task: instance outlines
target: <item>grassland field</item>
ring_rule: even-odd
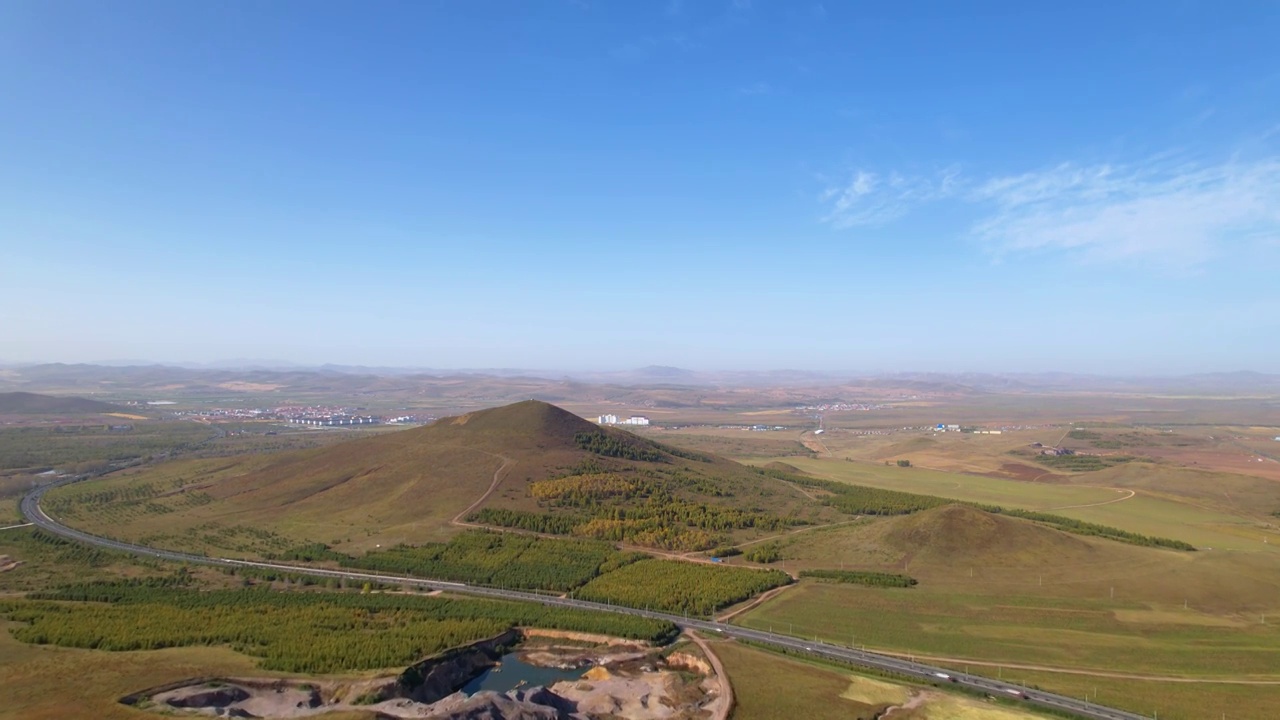
[[[889,707],[898,706],[889,716],[911,720],[1025,720],[1042,716],[1010,705],[937,692],[930,689],[904,685],[853,673],[845,669],[818,662],[791,657],[730,641],[715,641],[711,645],[732,681],[736,700],[734,720],[773,720],[777,718],[805,718],[809,720],[872,720]]]
[[[1054,689],[1061,694],[1088,699],[1107,705],[1128,707],[1136,712],[1170,720],[1198,720],[1205,719],[1248,720],[1280,717],[1280,695],[1275,686],[1262,686],[1122,680],[1068,674],[1013,670],[1006,677],[1016,677],[1020,683]],[[951,664],[954,669],[964,669]]]
[[[1163,697],[1160,717],[1192,719],[1206,717],[1199,711],[1216,705],[1238,708],[1230,717],[1262,720],[1276,716],[1261,708],[1280,708],[1280,627],[1232,620],[1190,610],[1122,600],[1031,597],[1001,594],[961,594],[950,591],[875,589],[804,582],[734,620],[746,626],[883,651],[940,659],[937,663],[1077,696],[1088,682],[1109,686],[1104,703],[1138,712],[1151,712],[1150,699]],[[1023,665],[1106,674],[1133,674],[1206,680],[1195,685],[1047,672],[1035,674],[1006,665]],[[1243,687],[1219,681],[1256,679],[1277,684]],[[1257,708],[1238,704],[1244,696],[1257,698]],[[1164,686],[1184,691],[1175,696],[1164,696]],[[987,665],[967,665],[966,659]]]

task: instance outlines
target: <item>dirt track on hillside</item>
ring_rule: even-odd
[[[481,525],[465,522],[464,518],[488,500],[500,485],[505,472],[514,462],[508,457],[487,453],[502,460],[502,464],[495,472],[491,484],[482,496],[452,519],[451,524],[470,527],[485,527]]]

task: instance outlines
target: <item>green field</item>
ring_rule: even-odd
[[[890,682],[861,675],[823,663],[790,657],[733,642],[720,641],[711,644],[732,682],[735,695],[734,720],[773,720],[777,718],[803,718],[807,720],[871,720],[882,716],[886,708],[903,705],[915,697],[915,707],[894,709],[889,717],[911,720],[1024,720],[1041,716],[1005,705],[959,695]]]
[[[1280,682],[1280,625],[1262,624],[1259,616],[1227,616],[1125,599],[1028,596],[985,588],[967,593],[950,590],[868,588],[804,581],[734,621],[749,627],[872,649],[955,659],[954,667],[968,660],[1105,672],[1119,672],[1222,680],[1248,678]],[[1142,706],[1112,696],[1112,704],[1139,712]],[[997,675],[999,669],[974,667],[969,670]],[[1169,705],[1169,711],[1191,709]],[[1056,690],[1056,685],[1045,683],[1045,689]]]
[[[1053,689],[1062,694],[1093,700],[1108,705],[1129,707],[1135,712],[1158,716],[1163,720],[1197,720],[1219,718],[1230,720],[1269,720],[1280,717],[1280,685],[1209,684],[1115,679],[1066,674],[1025,671],[1011,671],[1020,683]]]

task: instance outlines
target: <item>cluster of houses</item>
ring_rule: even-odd
[[[650,425],[649,418],[642,416],[633,416],[623,420],[619,420],[618,416],[609,414],[598,416],[597,423],[601,425],[621,425],[644,426]]]
[[[974,434],[1002,434],[1003,430],[976,429],[970,428],[965,428],[957,424],[943,424],[939,423],[932,429],[936,432],[964,432]]]
[[[290,419],[289,422],[296,424],[315,426],[344,426],[381,424],[382,418],[370,416],[330,416],[328,417],[307,417]]]

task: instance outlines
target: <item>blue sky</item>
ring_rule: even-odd
[[[700,369],[937,370],[1169,373],[1245,369],[1280,372],[1280,24],[1280,5],[1270,2],[974,3],[633,2],[15,2],[0,3],[0,361],[269,359],[378,365],[611,369],[666,364]]]

